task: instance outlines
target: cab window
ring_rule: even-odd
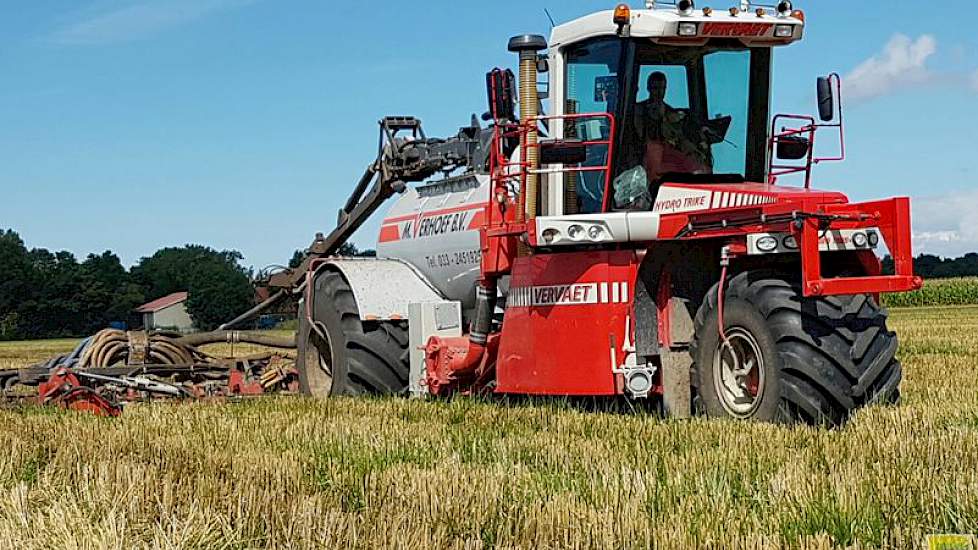
[[[573,46],[566,51],[566,96],[565,113],[616,113],[620,97],[618,69],[621,57],[622,45],[621,40],[596,40]],[[602,171],[564,173],[564,191],[570,194],[568,199],[576,204],[569,205],[579,213],[597,213],[603,210],[606,174]],[[587,141],[610,140],[610,126],[606,120],[598,118],[588,118],[565,124],[565,138],[575,138]],[[608,145],[588,146],[587,159],[581,166],[603,166],[608,164]]]

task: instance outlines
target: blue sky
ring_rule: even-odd
[[[523,32],[548,33],[547,6],[558,22],[614,6],[614,2],[572,0],[469,2],[337,2],[317,0],[3,0],[0,35],[0,227],[17,229],[30,246],[70,250],[79,255],[111,249],[129,264],[163,246],[197,243],[243,251],[250,266],[286,262],[294,249],[307,246],[315,232],[332,228],[336,211],[374,152],[377,120],[386,114],[415,114],[424,120],[429,134],[451,134],[475,112],[484,110],[484,73],[493,66],[515,64],[505,48],[508,36]],[[815,76],[835,70],[846,76],[849,161],[816,169],[816,187],[846,191],[855,200],[906,194],[914,198],[917,251],[954,255],[978,249],[978,38],[963,22],[973,5],[963,0],[947,0],[937,9],[920,2],[796,2],[808,15],[807,40],[776,54],[776,110],[813,113]],[[360,245],[372,246],[377,224],[372,224],[356,238]]]

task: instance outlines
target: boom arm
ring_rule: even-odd
[[[378,208],[395,194],[404,192],[408,183],[424,181],[440,172],[449,173],[462,168],[472,171],[485,170],[491,132],[482,129],[474,118],[471,127],[462,128],[457,136],[447,139],[426,138],[419,119],[412,117],[387,117],[380,121],[380,135],[377,159],[368,166],[345,205],[339,212],[337,227],[327,235],[318,234],[301,265],[270,277],[268,287],[278,290],[268,300],[223,326],[222,329],[230,329],[253,318],[293,292],[301,288],[306,274],[316,261],[334,255]]]

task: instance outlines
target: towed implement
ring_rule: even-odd
[[[842,193],[813,187],[813,166],[845,158],[840,79],[835,75],[818,79],[818,116],[771,115],[773,52],[803,39],[806,16],[785,0],[773,7],[744,2],[729,10],[697,9],[691,0],[671,4],[649,1],[643,10],[621,5],[553,28],[550,39],[528,34],[510,39],[509,50],[519,56],[519,71],[495,69],[487,73],[488,112],[448,139],[429,138],[415,117],[389,117],[380,121],[380,149],[339,214],[337,229],[314,240],[301,267],[271,277],[272,299],[224,326],[233,329],[287,296],[299,298],[296,370],[301,391],[316,396],[372,394],[579,396],[647,401],[680,418],[694,413],[737,419],[839,425],[861,406],[897,401],[902,373],[880,294],[918,289],[924,282],[913,274],[909,200],[901,197],[855,204]],[[393,200],[381,223],[376,259],[345,259],[332,256],[384,203]],[[814,137],[836,131],[840,154],[819,157]],[[879,255],[885,247],[894,260],[896,274],[883,275]]]
[[[20,399],[31,400],[43,405],[57,405],[70,409],[87,411],[106,416],[117,416],[125,403],[158,399],[175,399],[231,398],[256,396],[268,393],[298,393],[298,373],[295,367],[295,340],[290,338],[278,338],[259,333],[225,331],[188,335],[164,332],[125,331],[106,329],[83,341],[71,352],[25,369],[0,372],[0,385],[8,399],[18,399],[17,386],[37,387],[37,396],[19,395]],[[202,347],[221,343],[233,345],[259,346],[260,351],[230,357],[210,353]]]

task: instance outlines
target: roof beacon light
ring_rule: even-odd
[[[677,9],[681,15],[688,16],[692,15],[695,8],[695,4],[693,0],[679,0],[677,3]]]
[[[619,4],[614,11],[614,16],[613,20],[615,24],[620,26],[629,25],[631,18],[631,12],[630,7],[626,4]]]
[[[767,12],[764,8],[757,8],[756,13],[757,17],[761,18],[765,17]]]
[[[791,15],[793,8],[792,2],[789,0],[783,0],[778,3],[777,8],[778,14],[782,17],[787,17]]]
[[[740,13],[740,8],[736,7],[731,7],[729,10],[730,15],[733,17],[737,17]]]
[[[713,9],[710,7],[704,7],[702,11],[704,16],[706,17],[710,17],[713,13]]]

